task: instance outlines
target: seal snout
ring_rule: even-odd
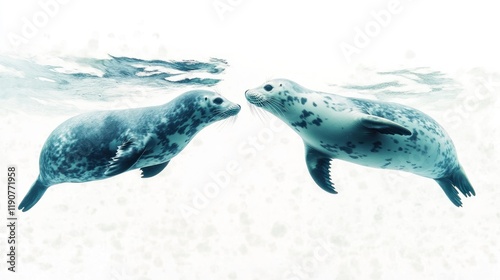
[[[264,100],[263,96],[257,92],[250,90],[246,90],[245,93],[245,97],[249,103],[250,103],[257,106],[262,105],[262,104]]]
[[[249,91],[251,90],[247,89],[245,92],[245,96],[248,101],[250,95]]]
[[[240,111],[241,110],[241,106],[239,104],[235,104],[229,108],[228,113],[231,116],[237,115]]]
[[[250,89],[247,89],[245,92],[245,96],[247,99],[248,100],[250,98],[257,98],[255,97],[259,96],[259,94],[255,92]]]

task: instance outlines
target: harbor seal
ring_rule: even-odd
[[[332,159],[338,159],[370,167],[407,171],[421,176],[433,179],[439,184],[453,204],[457,206],[462,205],[457,189],[466,197],[476,195],[474,190],[458,160],[452,140],[441,126],[429,116],[415,109],[400,104],[355,98],[349,98],[337,95],[309,90],[290,80],[279,79],[269,81],[259,87],[245,91],[246,99],[252,104],[273,114],[282,120],[298,133],[304,141],[307,167],[316,184],[328,192],[337,193],[330,177],[330,164]]]
[[[153,177],[162,171],[170,161],[174,157],[189,143],[198,132],[210,124],[237,114],[240,110],[240,105],[230,102],[222,96],[214,92],[203,90],[193,90],[180,95],[164,105],[141,108],[85,113],[69,119],[61,124],[50,134],[43,147],[40,155],[39,164],[40,173],[36,181],[18,207],[24,212],[30,209],[35,205],[50,186],[67,182],[78,183],[104,179],[135,169],[141,169],[143,178]]]

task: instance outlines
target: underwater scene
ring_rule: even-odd
[[[500,272],[500,190],[497,186],[500,93],[499,43],[490,36],[499,22],[490,3],[431,3],[427,1],[362,1],[358,3],[287,1],[147,1],[143,3],[45,0],[0,5],[0,120],[4,191],[0,196],[5,218],[1,230],[0,279],[344,279],[497,279]],[[460,21],[463,12],[476,19],[472,24]]]

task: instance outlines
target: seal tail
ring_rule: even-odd
[[[39,178],[38,178],[24,198],[20,204],[18,208],[18,209],[23,211],[24,212],[28,211],[30,209],[38,202],[45,192],[47,190],[48,186],[44,185],[40,180]]]
[[[460,197],[458,196],[459,192],[458,193],[457,188],[464,196],[469,197],[476,194],[462,167],[460,166],[452,172],[448,177],[438,178],[440,179],[435,179],[441,187],[448,197],[457,207],[461,207],[462,203]]]

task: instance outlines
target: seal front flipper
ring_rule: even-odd
[[[330,162],[331,158],[325,155],[310,147],[306,143],[306,162],[309,172],[316,184],[326,191],[330,193],[337,194],[337,193],[331,180],[329,172],[330,166]]]
[[[142,174],[141,178],[149,178],[154,176],[158,174],[168,165],[169,161],[167,161],[167,162],[156,165],[145,167],[140,168],[142,172]]]
[[[147,140],[144,142],[137,141],[135,138],[131,140],[127,141],[118,147],[116,154],[109,163],[107,169],[104,173],[104,175],[110,177],[124,172],[130,169],[140,158],[149,147],[149,141]]]
[[[20,204],[18,208],[18,209],[23,211],[24,212],[25,212],[32,208],[41,198],[47,189],[48,187],[41,182],[39,178],[37,180],[30,189]]]
[[[409,136],[412,135],[412,132],[406,128],[390,120],[383,118],[371,115],[363,115],[360,119],[363,126],[369,129],[374,130],[380,133],[385,134],[389,134],[393,135],[396,134],[401,135],[405,135]]]

